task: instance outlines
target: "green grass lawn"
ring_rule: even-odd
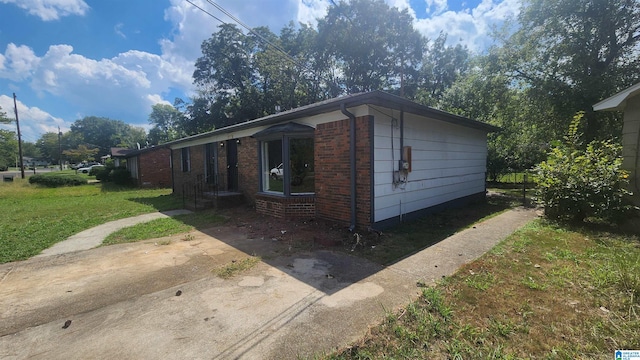
[[[341,351],[321,358],[332,359],[613,359],[615,349],[640,349],[640,237],[582,228],[568,228],[541,220],[536,220],[511,236],[482,257],[460,269],[456,274],[433,287],[422,289],[419,299],[396,312],[389,313],[379,326],[372,328],[367,336]],[[417,237],[421,230],[414,228]]]
[[[103,242],[104,245],[109,245],[121,243],[125,243],[157,238],[188,232],[197,228],[210,227],[224,222],[225,218],[217,214],[212,210],[190,214],[180,215],[170,218],[162,218],[124,228],[109,235]]]
[[[108,185],[94,184],[72,187],[46,188],[28,184],[27,180],[15,179],[14,182],[0,183],[0,209],[2,216],[0,223],[0,263],[26,259],[80,231],[114,220],[146,213],[181,208],[181,202],[171,195],[171,189],[142,189],[122,188]]]

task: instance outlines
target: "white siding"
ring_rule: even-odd
[[[486,132],[409,114],[404,115],[404,146],[412,146],[412,170],[408,175],[406,183],[399,186],[393,185],[393,172],[397,169],[401,154],[400,143],[399,112],[395,111],[392,116],[397,120],[392,121],[389,110],[385,115],[375,112],[374,137],[374,221],[381,221],[426,208],[459,198],[483,192],[485,187],[486,157],[487,153]]]
[[[137,179],[139,178],[138,171],[138,156],[134,156],[134,157],[129,158],[126,163],[127,168],[130,172],[132,178]]]

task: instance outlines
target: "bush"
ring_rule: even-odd
[[[582,150],[581,135],[578,131],[584,113],[580,113],[574,117],[564,142],[556,142],[548,155],[548,159],[538,165],[536,181],[538,186],[537,195],[538,200],[544,208],[545,216],[549,218],[568,221],[583,221],[587,219],[609,222],[618,222],[624,219],[625,214],[633,208],[627,202],[626,196],[630,194],[626,189],[628,184],[628,173],[622,169],[621,146],[610,141],[592,141]]]
[[[113,168],[106,167],[103,167],[95,169],[95,168],[91,170],[90,175],[94,175],[97,181],[98,180],[104,182],[109,182],[110,180],[110,172],[111,172]]]
[[[110,174],[111,180],[112,181],[117,185],[132,185],[132,180],[130,172],[126,168],[122,167],[118,167],[118,168],[113,169]]]
[[[88,174],[90,176],[95,176],[101,171],[106,169],[108,169],[103,166],[95,166],[91,168]]]
[[[48,174],[46,175],[34,175],[29,178],[29,184],[37,184],[49,187],[76,186],[87,184],[87,179],[81,176],[75,175],[56,174],[52,175]]]

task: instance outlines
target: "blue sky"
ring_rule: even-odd
[[[18,112],[24,141],[34,142],[45,132],[67,131],[75,120],[92,115],[121,120],[133,125],[148,128],[148,117],[152,105],[159,102],[172,103],[175,97],[188,98],[193,92],[191,77],[194,63],[200,53],[200,44],[214,32],[219,23],[183,0],[0,0],[0,108],[13,118],[13,92],[18,96]],[[449,33],[449,43],[463,43],[474,51],[482,51],[492,43],[489,34],[492,25],[498,25],[508,17],[518,15],[518,0],[474,0],[458,1],[436,0],[385,0],[389,5],[410,11],[416,28],[427,37],[435,38],[441,30]],[[268,26],[276,33],[290,21],[314,24],[316,19],[324,16],[331,0],[214,0],[250,26]],[[232,22],[205,0],[192,0],[225,21]],[[13,130],[15,126],[0,125]]]

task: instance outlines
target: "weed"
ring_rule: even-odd
[[[483,291],[487,290],[490,286],[494,284],[496,278],[491,273],[483,272],[478,274],[474,274],[470,276],[465,279],[465,283],[471,287],[478,290]]]
[[[188,234],[184,234],[186,235],[182,238],[182,241],[192,241],[196,238],[195,237],[193,234],[189,233]]]
[[[230,263],[220,268],[214,270],[214,273],[221,278],[226,279],[230,278],[236,275],[253,267],[261,261],[260,257],[251,256],[238,261],[234,260]]]
[[[490,252],[433,287],[422,288],[420,298],[395,314],[389,314],[380,327],[372,329],[370,336],[358,342],[357,351],[340,353],[332,358],[349,359],[407,358],[492,359],[536,358],[541,359],[608,358],[617,348],[640,348],[640,307],[638,291],[640,272],[640,243],[638,239],[580,229],[568,229],[546,221],[534,221],[500,244],[498,251]],[[476,274],[469,276],[468,269],[483,269]],[[542,269],[533,269],[534,264],[542,264]]]
[[[548,285],[540,281],[536,281],[533,277],[529,275],[525,275],[521,281],[521,284],[530,289],[535,290],[544,290],[546,289]]]

